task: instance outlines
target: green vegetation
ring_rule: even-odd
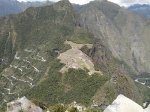
[[[88,55],[90,51],[90,50],[87,45],[86,45],[82,47],[81,50],[82,52]]]
[[[69,109],[69,112],[78,112],[78,109],[75,107],[71,107],[71,109]]]
[[[84,112],[102,112],[102,109],[97,108],[91,108],[93,109],[88,109]]]
[[[90,43],[88,44],[93,44],[94,40],[94,35],[87,30],[81,27],[77,27],[74,31],[72,35],[68,36],[67,39],[69,41],[71,41],[78,44],[85,44]]]
[[[77,71],[73,69],[70,69],[69,68],[68,73],[66,73],[65,81],[67,85],[70,85],[71,89],[66,92],[66,97],[69,97],[66,100],[67,102],[76,101],[81,103],[85,105],[87,105],[92,102],[89,101],[91,101],[91,97],[94,96],[94,95],[98,88],[108,81],[108,80],[107,76],[102,76],[96,75],[90,76],[87,74],[88,73],[82,70],[79,70]],[[80,95],[77,95],[78,94]]]
[[[8,101],[13,100],[18,97],[18,93],[20,96],[25,96],[30,99],[38,106],[45,110],[48,106],[50,110],[56,112],[58,111],[63,112],[66,110],[66,107],[61,105],[55,105],[58,104],[71,104],[74,100],[78,103],[87,107],[91,106],[94,100],[99,107],[98,109],[89,109],[90,112],[103,111],[99,108],[106,107],[109,103],[113,101],[118,94],[123,94],[130,98],[134,99],[135,101],[140,102],[141,98],[139,92],[134,83],[128,75],[125,68],[123,68],[122,63],[113,57],[111,52],[106,48],[100,39],[96,39],[92,33],[82,27],[77,26],[77,21],[79,17],[73,9],[70,3],[66,0],[64,0],[50,6],[34,8],[29,8],[24,12],[18,15],[11,16],[11,21],[7,22],[9,18],[4,18],[2,26],[0,26],[0,30],[2,30],[0,33],[0,59],[4,59],[3,64],[0,60],[0,92],[5,93],[4,95],[0,94],[0,104],[3,104],[4,99]],[[81,48],[82,51],[89,56],[94,64],[95,69],[101,71],[103,75],[97,73],[90,75],[88,74],[89,70],[88,70],[86,65],[81,61],[80,63],[85,70],[71,68],[63,74],[59,72],[65,65],[56,58],[62,53],[66,51],[72,47],[69,45],[63,43],[67,40],[80,44],[94,44],[92,48],[90,48],[86,45]],[[145,88],[144,91],[145,98],[144,99],[148,98],[148,92]],[[76,112],[77,109],[73,107],[68,111],[72,112]],[[3,69],[7,67],[6,71]]]
[[[59,54],[60,53],[70,49],[70,46],[64,44],[67,36],[73,33],[75,27],[75,23],[74,19],[77,17],[76,13],[72,10],[71,3],[63,1],[51,6],[32,8],[27,9],[26,11],[18,15],[11,16],[11,20],[8,16],[1,19],[3,23],[0,28],[1,29],[0,36],[0,60],[2,60],[3,58],[4,62],[0,61],[0,72],[5,68],[8,67],[8,68],[6,73],[3,70],[3,74],[7,75],[7,74],[11,74],[11,76],[9,75],[9,79],[5,77],[0,77],[0,90],[6,94],[5,98],[9,101],[14,99],[18,95],[16,94],[9,95],[7,90],[3,88],[8,88],[12,90],[10,91],[22,94],[27,90],[31,91],[30,90],[31,83],[26,83],[22,81],[31,81],[33,78],[32,85],[37,85],[45,81],[45,80],[49,74],[58,72],[63,65],[59,63],[56,59]],[[38,54],[47,61],[46,63],[39,60]],[[21,59],[14,59],[15,54],[18,50],[18,55]],[[0,96],[0,103],[3,103],[4,96]],[[24,49],[32,50],[35,52],[26,52]],[[10,62],[13,67],[9,67]],[[40,71],[37,73],[37,69]],[[14,75],[14,78],[10,77]],[[62,9],[64,10],[59,10],[59,8]],[[22,74],[21,72],[22,69]]]
[[[150,100],[150,89],[149,89],[145,86],[138,83],[136,83],[137,87],[138,87],[141,94],[142,94],[143,100],[144,103]]]
[[[82,70],[74,70],[72,69],[67,72],[69,73],[62,74],[58,72],[64,65],[60,63],[60,61],[56,59],[60,53],[64,52],[70,48],[70,46],[65,44],[64,43],[66,39],[78,43],[94,43],[94,36],[87,30],[83,28],[79,27],[75,27],[76,23],[77,14],[73,11],[72,7],[68,1],[64,1],[53,5],[44,7],[32,8],[27,9],[24,13],[11,17],[12,21],[11,22],[11,30],[7,32],[3,32],[0,36],[1,36],[0,40],[2,48],[0,46],[2,57],[4,54],[10,59],[14,59],[15,51],[19,51],[18,55],[21,59],[19,60],[15,59],[10,61],[12,65],[20,67],[23,71],[21,77],[19,69],[11,68],[7,69],[7,73],[11,74],[18,79],[29,80],[26,76],[33,78],[32,84],[36,86],[31,89],[28,84],[26,84],[21,81],[17,81],[11,77],[9,77],[10,79],[9,81],[4,77],[1,78],[1,82],[2,86],[0,88],[3,91],[7,94],[7,91],[2,88],[9,88],[13,91],[10,92],[16,92],[21,95],[25,95],[32,99],[40,99],[40,101],[45,102],[51,105],[61,103],[71,103],[72,101],[76,101],[82,103],[86,105],[90,104],[91,100],[98,88],[104,84],[108,79],[97,75],[89,76],[87,72]],[[39,61],[33,59],[37,58],[38,53],[48,61],[46,63]],[[10,95],[5,96],[7,100],[12,100],[18,95],[16,94]],[[41,71],[37,74],[32,66],[33,65]],[[4,22],[6,23],[2,26],[6,28],[10,26],[10,23]],[[31,49],[36,52],[25,52],[24,49]],[[16,86],[13,87],[10,82],[12,79],[12,83]],[[18,88],[22,88],[23,90],[19,92]],[[27,69],[21,68],[22,66],[27,67]],[[79,86],[83,84],[83,87]],[[81,96],[78,95],[80,92]],[[62,10],[60,10],[60,6]],[[4,97],[0,97],[2,99]],[[3,68],[0,69],[3,70]]]
[[[4,112],[3,108],[0,107],[0,112]]]
[[[15,54],[15,47],[13,47],[12,42],[13,40],[12,35],[10,31],[12,30],[11,27],[12,27],[11,22],[14,20],[9,21],[9,19],[4,17],[1,19],[2,25],[2,27],[0,29],[1,30],[0,37],[0,61],[1,59],[0,64],[0,72],[2,72],[2,69],[6,68],[10,64],[13,59],[13,57]]]
[[[51,112],[65,112],[66,111],[66,107],[60,104],[58,105],[50,106],[49,109]]]
[[[76,101],[83,104],[88,106],[91,102],[91,99],[94,95],[98,88],[108,81],[108,77],[104,76],[95,75],[91,76],[89,76],[87,72],[83,70],[78,69],[80,70],[69,69],[67,73],[63,74],[61,74],[57,72],[48,72],[50,73],[49,77],[42,82],[41,83],[41,84],[35,87],[29,91],[27,92],[26,96],[30,98],[34,98],[36,99],[38,98],[46,102],[50,105],[53,105],[59,103],[63,103],[68,104],[74,101]],[[54,70],[56,69],[55,67]]]
[[[42,110],[46,110],[48,106],[47,105],[45,102],[37,100],[38,99],[33,99],[32,102],[33,103],[37,106],[41,108]]]

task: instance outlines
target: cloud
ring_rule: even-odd
[[[129,6],[135,4],[150,4],[150,0],[107,0],[117,4],[121,6]],[[72,3],[81,4],[85,4],[90,2],[91,1],[95,1],[93,0],[68,0]],[[47,1],[45,0],[17,0],[20,1]],[[53,1],[56,2],[61,0],[48,0],[51,1]]]
[[[122,6],[129,6],[135,4],[150,4],[150,0],[107,0],[115,3],[116,3]]]
[[[72,3],[79,4],[85,4],[90,2],[91,1],[95,1],[93,0],[68,0]],[[47,1],[45,0],[17,0],[20,1],[25,1],[23,2],[32,1]],[[50,0],[48,1],[52,1],[57,2],[61,0]]]
[[[90,2],[91,1],[95,1],[93,0],[68,0],[72,3],[79,4],[86,4]]]

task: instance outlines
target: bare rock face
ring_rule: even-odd
[[[13,101],[9,103],[7,103],[7,112],[21,112],[19,111],[26,112],[43,112],[43,110],[39,107],[38,107],[34,104],[31,102],[25,97],[25,96],[17,100]]]
[[[90,30],[94,33],[95,37],[100,38],[103,43],[112,53],[115,57],[123,61],[124,62],[133,69],[136,73],[140,73],[145,72],[150,73],[150,62],[147,60],[150,60],[150,54],[149,50],[150,44],[149,45],[150,33],[149,35],[150,24],[149,26],[150,21],[149,19],[124,9],[115,4],[111,3],[107,1],[97,2],[99,1],[94,1],[89,4],[85,5],[80,13],[81,17],[82,25]]]
[[[142,107],[130,99],[126,97],[123,95],[119,95],[113,102],[112,104],[107,107],[104,111],[105,112],[150,112],[150,108],[143,109]]]

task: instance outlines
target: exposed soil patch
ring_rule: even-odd
[[[60,54],[58,58],[59,59],[60,59],[62,63],[67,64],[59,71],[62,73],[66,72],[69,68],[80,69],[78,68],[82,69],[87,70],[90,76],[91,75],[94,73],[98,73],[102,75],[102,72],[98,71],[95,71],[93,62],[91,61],[90,57],[89,57],[80,50],[84,45],[86,45],[90,48],[94,45],[90,44],[77,44],[70,41],[66,41],[65,44],[69,44],[72,48],[63,53]]]

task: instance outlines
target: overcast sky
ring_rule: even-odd
[[[116,3],[122,6],[127,6],[131,5],[139,3],[137,4],[150,4],[150,0],[107,0],[115,3]],[[68,0],[72,3],[81,4],[85,4],[91,1],[95,1],[93,0]],[[46,1],[44,0],[17,0],[20,1]],[[51,1],[53,1],[56,2],[60,0],[48,0]]]

